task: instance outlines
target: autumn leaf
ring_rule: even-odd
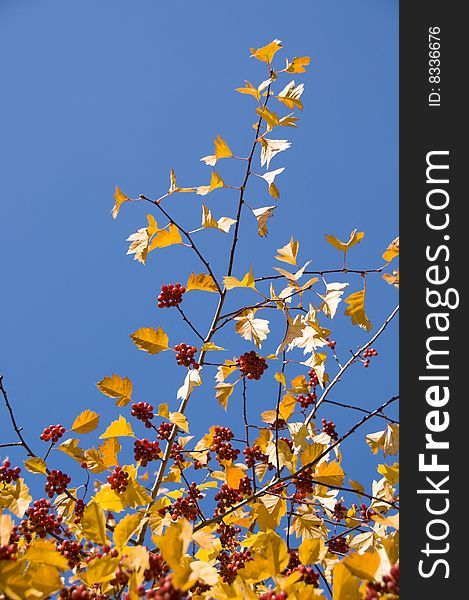
[[[289,243],[283,247],[277,250],[278,254],[275,258],[280,261],[285,262],[292,265],[296,265],[297,257],[299,249],[299,242],[292,237]]]
[[[187,419],[182,413],[178,412],[170,412],[169,414],[169,418],[170,422],[174,424],[182,430],[187,433],[189,433],[189,427]]]
[[[231,227],[237,220],[227,217],[222,217],[218,220],[214,218],[210,210],[204,205],[202,205],[203,214],[202,215],[202,228],[214,228],[219,230],[225,233],[229,233]]]
[[[357,325],[369,332],[373,327],[366,314],[365,309],[365,298],[366,290],[364,289],[354,293],[344,300],[348,306],[344,314],[351,317],[353,325]]]
[[[192,392],[194,388],[200,386],[202,383],[202,381],[200,373],[201,369],[195,369],[193,370],[188,370],[183,385],[179,389],[177,393],[177,398],[182,400],[188,398]]]
[[[191,541],[192,533],[192,525],[185,518],[181,518],[176,522],[171,524],[167,529],[163,535],[154,536],[157,545],[165,560],[171,568],[176,569],[185,555]]]
[[[123,517],[119,523],[115,526],[113,534],[113,540],[116,547],[123,548],[141,525],[142,523],[142,515],[137,513],[133,514],[129,514]]]
[[[320,306],[319,310],[323,311],[325,315],[329,318],[334,318],[339,304],[345,288],[350,284],[346,283],[327,283],[326,286],[326,295],[317,294],[323,301]]]
[[[112,215],[113,219],[116,219],[119,213],[120,208],[123,203],[129,201],[130,199],[122,192],[118,186],[116,186],[116,188],[114,196],[115,204],[112,210]]]
[[[242,280],[237,279],[236,277],[228,276],[224,277],[224,284],[226,289],[229,290],[240,287],[244,287],[248,288],[255,289],[255,279],[252,270],[252,265],[250,271],[246,273]]]
[[[281,152],[286,150],[291,147],[291,143],[286,140],[278,140],[268,139],[262,136],[261,141],[261,151],[260,160],[261,166],[265,165],[268,170],[270,163],[274,156]]]
[[[217,293],[218,291],[216,284],[211,275],[205,274],[196,274],[192,273],[189,277],[186,286],[186,292],[197,290],[209,292],[213,292]]]
[[[168,349],[169,345],[168,336],[160,326],[157,331],[151,327],[147,328],[140,328],[132,334],[130,336],[133,341],[138,348],[153,355]]]
[[[332,245],[339,250],[343,252],[347,252],[350,248],[357,244],[361,242],[364,237],[364,232],[358,232],[356,228],[351,232],[348,242],[342,242],[338,240],[338,239],[331,235],[326,234],[325,237],[328,242]]]
[[[355,552],[349,555],[344,559],[343,563],[347,568],[351,574],[361,579],[373,581],[375,577],[375,575],[380,563],[380,557],[379,552],[375,550],[376,551],[367,552],[360,554]]]
[[[383,254],[382,256],[385,261],[389,263],[390,262],[397,256],[399,256],[399,237],[396,237],[391,243],[387,248],[387,249]]]
[[[277,201],[280,195],[278,188],[274,182],[277,175],[281,174],[285,169],[283,167],[273,171],[267,172],[260,177],[265,180],[268,184],[269,188],[269,194]]]
[[[224,183],[222,179],[218,173],[214,170],[212,172],[210,184],[207,186],[199,186],[197,189],[197,194],[204,196],[206,195],[215,189],[219,188],[224,187]]]
[[[83,434],[88,433],[94,430],[98,427],[100,415],[90,410],[84,410],[81,414],[77,416],[72,425],[71,430],[76,433]]]
[[[132,381],[127,377],[123,378],[113,373],[110,377],[105,377],[100,381],[96,385],[101,392],[107,396],[116,400],[116,406],[126,406],[131,401],[132,391]]]
[[[304,56],[302,57],[294,57],[291,62],[287,60],[285,71],[291,73],[301,73],[306,72],[305,66],[309,65],[312,59],[308,56]]]
[[[295,85],[295,81],[291,81],[290,83],[286,85],[282,91],[275,97],[285,105],[291,110],[297,108],[303,111],[303,105],[300,98],[304,90],[304,84]]]
[[[251,210],[256,218],[258,225],[258,233],[260,237],[265,237],[268,233],[267,224],[269,220],[273,215],[273,212],[276,208],[276,206],[270,206],[266,207],[263,207]]]
[[[353,575],[342,561],[334,566],[333,571],[333,600],[357,600],[362,597],[359,592],[360,583],[360,579]]]
[[[216,398],[221,406],[226,410],[229,398],[233,392],[234,388],[234,384],[228,383],[217,383],[216,388]]]
[[[208,165],[213,167],[219,159],[233,157],[232,153],[228,145],[222,137],[218,136],[214,141],[215,147],[215,154],[201,158],[200,160],[204,162]]]
[[[188,192],[192,192],[196,191],[196,188],[180,188],[177,184],[176,179],[176,175],[173,169],[171,169],[170,172],[170,186],[167,194],[171,194],[179,192],[187,193]]]
[[[38,457],[32,457],[24,461],[24,465],[27,470],[32,473],[47,474],[47,466],[45,462],[42,458]]]
[[[245,82],[246,86],[244,87],[236,88],[236,91],[242,94],[245,94],[253,96],[258,102],[260,99],[260,91],[249,82],[250,81],[245,80]]]
[[[134,259],[143,264],[146,264],[150,239],[147,228],[140,228],[138,231],[128,237],[126,241],[130,241],[131,243],[127,252],[127,255],[131,255],[134,254]]]
[[[102,545],[107,543],[106,526],[105,518],[103,510],[96,502],[93,501],[88,503],[85,508],[80,522],[83,534],[88,539]]]
[[[234,317],[234,320],[237,321],[235,328],[236,332],[240,334],[245,339],[249,341],[253,340],[257,347],[261,349],[262,343],[266,338],[269,332],[270,332],[268,320],[253,317],[257,311],[251,309],[247,309],[238,316]]]
[[[345,474],[339,463],[336,461],[332,461],[328,463],[322,462],[317,468],[315,476],[314,474],[314,479],[321,484],[328,485],[341,486],[344,480]]]
[[[167,228],[159,229],[154,235],[153,239],[149,245],[148,252],[150,252],[158,248],[162,248],[177,244],[182,244],[182,239],[181,235],[177,226],[171,223]]]
[[[386,273],[382,275],[382,277],[389,285],[393,285],[397,288],[399,289],[399,270],[393,270],[392,274]]]
[[[275,38],[272,42],[265,46],[257,49],[251,47],[251,57],[253,57],[260,61],[265,62],[270,67],[273,58],[277,51],[283,47],[281,41]]]
[[[119,415],[119,418],[111,423],[104,433],[100,437],[100,439],[115,437],[135,437],[131,426],[129,422],[121,415]]]

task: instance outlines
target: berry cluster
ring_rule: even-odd
[[[382,582],[368,582],[367,585],[366,594],[364,597],[365,600],[374,600],[380,598],[399,598],[400,594],[400,587],[399,583],[400,579],[400,574],[399,563],[397,563],[391,567],[389,575],[383,575]]]
[[[260,462],[264,463],[269,458],[261,450],[259,446],[256,443],[255,445],[246,447],[243,451],[245,458],[245,463],[247,467],[251,468],[255,466],[256,462]]]
[[[214,516],[225,513],[227,509],[236,504],[242,500],[242,496],[239,491],[223,483],[219,491],[215,496],[215,500],[217,503],[217,508]]]
[[[199,460],[195,459],[193,465],[194,470],[199,470],[205,468],[207,463],[211,460],[211,455],[209,451],[207,452],[206,453],[206,462],[203,462]]]
[[[188,597],[186,593],[182,592],[173,586],[172,581],[172,575],[167,575],[161,578],[157,583],[157,588],[146,591],[146,600],[183,600]]]
[[[306,395],[300,394],[302,395],[297,396],[296,401],[300,404],[301,408],[305,409],[309,407],[310,406],[314,406],[316,401],[317,397],[316,393],[313,391]]]
[[[370,364],[370,360],[372,357],[376,357],[378,356],[378,352],[373,348],[367,348],[362,354],[363,362],[363,366],[364,368],[368,368]]]
[[[18,547],[16,543],[12,543],[8,544],[0,544],[0,561],[9,560],[16,560],[17,556]]]
[[[252,489],[251,482],[250,478],[247,476],[240,480],[238,487],[238,491],[245,496],[250,496],[252,493]]]
[[[157,429],[158,435],[157,434],[158,439],[163,440],[169,440],[170,437],[172,433],[174,425],[170,423],[166,422],[162,422]]]
[[[266,359],[260,356],[254,351],[243,353],[236,361],[237,365],[242,374],[250,380],[259,380],[268,366]]]
[[[295,499],[300,500],[304,499],[308,495],[312,495],[314,491],[314,485],[312,481],[313,473],[313,468],[309,467],[311,468],[304,469],[295,477],[294,477],[292,481],[296,488]]]
[[[4,483],[9,484],[13,481],[16,481],[19,477],[21,470],[19,467],[11,468],[11,464],[9,460],[5,459],[3,463],[0,467],[0,483]]]
[[[280,591],[270,590],[267,592],[265,592],[261,594],[260,593],[259,600],[285,600],[288,598],[288,594],[284,591]]]
[[[146,428],[151,428],[153,423],[149,422],[154,418],[153,406],[146,402],[141,402],[132,404],[131,415],[137,419],[143,422]]]
[[[47,476],[45,491],[49,498],[51,498],[56,494],[61,494],[65,492],[67,488],[71,481],[71,478],[65,473],[59,470],[52,470]]]
[[[177,498],[173,505],[171,506],[170,511],[171,516],[174,521],[181,517],[183,517],[191,521],[196,521],[198,514],[198,507],[197,500],[202,499],[203,495],[197,487],[196,483],[191,483],[189,487],[188,494],[189,495]]]
[[[332,350],[334,350],[336,346],[336,341],[332,341],[328,338],[326,338],[326,345]]]
[[[234,435],[231,429],[227,427],[217,426],[214,431],[214,434],[210,450],[216,454],[219,461],[226,460],[236,460],[240,452],[238,449],[233,448],[231,441],[234,437]]]
[[[343,505],[342,501],[340,501],[335,504],[333,513],[333,517],[335,521],[339,522],[343,519],[345,519],[347,512],[347,508]]]
[[[174,460],[175,462],[180,463],[184,461],[183,452],[183,448],[179,444],[175,443],[171,446],[170,459]]]
[[[241,528],[226,524],[222,521],[216,531],[219,536],[220,544],[221,542],[222,547],[234,548],[240,544],[236,538],[236,536],[241,532]]]
[[[145,581],[151,581],[158,580],[163,577],[169,572],[169,568],[165,561],[160,553],[149,553],[149,568],[144,571],[144,577]]]
[[[80,543],[68,540],[65,540],[57,546],[57,550],[67,559],[70,568],[73,568],[78,565],[81,561],[83,557],[83,545]]]
[[[77,499],[76,504],[75,502],[74,512],[76,516],[74,521],[77,525],[80,521],[86,506],[83,500],[81,499]]]
[[[311,585],[316,588],[319,587],[319,573],[311,566],[307,566],[300,564],[294,569],[290,572],[297,572],[301,574],[299,581],[303,581],[307,585]]]
[[[372,516],[376,514],[376,512],[370,508],[365,505],[367,504],[362,503],[358,508],[356,504],[352,505],[353,507],[354,508],[359,510],[360,512],[360,517],[364,522],[368,522]]]
[[[85,584],[78,586],[72,586],[72,588],[68,589],[65,588],[60,591],[59,596],[59,600],[91,600],[91,597]]]
[[[246,562],[253,560],[250,550],[235,552],[228,552],[227,550],[223,550],[217,555],[220,565],[220,574],[223,580],[224,581],[229,584],[233,583],[239,570],[245,567]]]
[[[337,441],[338,439],[338,434],[335,429],[335,424],[331,421],[327,421],[326,419],[322,419],[322,431],[328,435],[330,436],[330,437],[333,441]]]
[[[54,444],[63,436],[66,431],[65,427],[59,424],[55,425],[51,425],[45,428],[41,434],[40,439],[47,442],[50,441]]]
[[[63,518],[54,514],[50,514],[50,502],[45,499],[41,499],[34,502],[32,506],[27,509],[26,514],[26,519],[21,522],[20,527],[23,534],[28,542],[32,538],[31,534],[34,533],[41,538],[45,538],[47,534],[54,535],[59,535],[61,532],[61,526]]]
[[[124,587],[128,584],[129,576],[127,572],[123,570],[123,568],[119,565],[115,571],[114,576],[114,577],[110,582],[111,585],[116,586]]]
[[[125,471],[119,466],[116,466],[113,471],[107,478],[107,480],[110,485],[112,490],[119,494],[125,492],[129,483],[129,474]]]
[[[186,290],[186,288],[179,283],[173,284],[162,285],[160,293],[158,297],[158,308],[167,308],[174,307],[178,305],[182,302],[182,297]]]
[[[270,425],[270,429],[273,430],[282,430],[287,428],[287,424],[285,420],[283,419],[277,419],[279,420],[274,420]]]
[[[319,379],[313,367],[308,373],[309,378],[309,386],[312,387],[316,387],[318,384],[319,386]]]
[[[134,445],[134,457],[135,461],[140,461],[141,466],[144,467],[150,462],[159,458],[161,450],[158,441],[151,442],[145,438],[140,440],[139,439],[135,440]]]
[[[330,551],[336,553],[345,554],[349,551],[349,546],[347,542],[345,537],[341,536],[336,536],[338,537],[333,538],[326,543]]]
[[[176,353],[176,360],[178,365],[188,367],[192,366],[195,370],[199,368],[199,364],[195,361],[194,357],[197,351],[197,348],[193,346],[189,346],[183,343],[182,343],[175,346],[174,349]]]

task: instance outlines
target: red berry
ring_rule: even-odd
[[[125,471],[119,466],[114,468],[113,472],[106,478],[111,487],[116,493],[120,494],[125,492],[129,483],[129,474]]]
[[[160,293],[158,297],[158,308],[167,308],[174,307],[178,305],[182,302],[182,297],[186,290],[180,283],[173,284],[162,285]]]
[[[259,380],[268,366],[265,358],[260,356],[256,352],[253,351],[247,352],[240,356],[236,361],[238,367],[242,374],[250,380]]]
[[[66,431],[65,427],[59,424],[55,425],[51,425],[45,428],[42,433],[40,437],[43,441],[50,441],[54,444],[63,436]]]

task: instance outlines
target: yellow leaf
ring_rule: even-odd
[[[158,354],[159,352],[167,350],[169,342],[168,337],[160,326],[157,331],[151,327],[146,328],[140,328],[132,334],[130,336],[133,341],[138,348],[151,354]]]
[[[189,277],[188,281],[186,285],[186,292],[193,290],[197,290],[209,292],[213,292],[217,293],[218,289],[216,284],[211,275],[205,274],[196,274],[192,273]]]
[[[47,466],[44,460],[38,457],[33,457],[24,461],[25,468],[30,472],[34,473],[47,474]]]
[[[209,186],[201,186],[197,187],[197,194],[204,196],[211,192],[215,189],[219,188],[224,187],[224,183],[221,177],[216,171],[212,171],[211,180]]]
[[[201,350],[205,352],[210,351],[222,351],[226,349],[222,347],[217,345],[213,342],[207,342],[205,343],[204,343],[201,349]]]
[[[79,440],[75,438],[69,438],[60,444],[60,446],[56,449],[64,453],[78,461],[81,462],[83,461],[84,453],[83,449],[79,447]]]
[[[294,412],[296,407],[296,399],[292,396],[288,394],[285,394],[279,406],[279,414],[281,419],[287,421]]]
[[[171,169],[170,172],[170,187],[167,194],[171,194],[177,192],[194,192],[196,188],[180,188],[177,184],[176,179],[176,175],[173,169]]]
[[[354,293],[344,299],[345,303],[349,305],[345,311],[344,314],[351,317],[353,325],[357,325],[369,332],[373,327],[366,314],[365,309],[365,289]]]
[[[163,417],[161,418],[169,419],[169,413],[168,404],[164,403],[161,403],[158,408],[157,415]]]
[[[285,262],[292,265],[296,265],[297,261],[297,257],[299,249],[299,242],[292,237],[289,243],[285,246],[277,250],[278,254],[275,258],[280,261]]]
[[[100,415],[90,410],[84,410],[81,414],[77,416],[72,425],[71,430],[76,433],[83,434],[88,433],[96,429],[99,423]]]
[[[382,256],[383,258],[386,262],[390,262],[397,256],[399,256],[399,237],[396,237],[391,243],[387,248],[387,249]]]
[[[12,530],[15,525],[15,523],[11,516],[6,514],[1,513],[0,516],[0,545],[8,545],[10,537]]]
[[[182,244],[182,238],[180,234],[179,230],[174,224],[170,224],[166,230],[166,228],[158,230],[149,246],[148,253],[157,248],[162,248],[177,244]]]
[[[225,141],[221,136],[216,136],[218,137],[214,140],[215,148],[215,155],[208,156],[201,158],[201,161],[210,166],[214,166],[218,160],[224,158],[228,158],[232,156],[232,152]]]
[[[318,467],[314,479],[320,483],[326,485],[330,485],[341,486],[344,480],[345,474],[339,463],[336,461],[332,461],[328,463],[321,463]]]
[[[382,525],[395,528],[397,530],[399,530],[399,513],[389,516],[385,516],[378,514],[372,515],[372,519],[376,522]]]
[[[83,535],[88,540],[101,544],[107,544],[106,527],[106,523],[104,513],[101,507],[94,501],[92,501],[86,506],[81,519],[81,524]]]
[[[239,93],[244,94],[251,95],[256,98],[256,100],[260,101],[260,91],[252,85],[249,81],[245,80],[246,87],[236,88],[236,89]]]
[[[364,237],[364,232],[358,232],[356,228],[351,232],[348,242],[342,242],[338,240],[338,239],[331,235],[326,234],[325,237],[328,242],[336,248],[341,251],[346,252],[349,250],[348,249],[361,242]]]
[[[120,207],[124,202],[129,201],[129,198],[120,190],[118,186],[116,186],[116,190],[114,195],[115,205],[112,210],[112,216],[115,220],[117,218],[120,208]]]
[[[273,531],[267,531],[269,532],[259,534],[253,546],[255,553],[265,559],[269,569],[269,573],[272,577],[276,577],[280,573],[287,567],[290,557],[286,543],[278,534]]]
[[[395,462],[393,465],[381,464],[378,466],[377,471],[383,475],[386,479],[388,481],[393,485],[397,484],[399,481],[399,463]]]
[[[272,128],[278,125],[280,121],[278,115],[274,111],[270,111],[267,107],[260,107],[255,110],[259,116],[266,121],[267,125],[267,133],[271,131]]]
[[[118,420],[113,421],[106,430],[100,437],[100,439],[110,438],[115,437],[135,437],[131,426],[129,422],[120,414]]]
[[[247,273],[245,275],[241,281],[235,277],[229,276],[224,277],[224,284],[226,289],[230,290],[237,287],[245,287],[255,289],[255,281],[251,265],[250,271]]]
[[[126,406],[131,401],[132,389],[132,381],[127,377],[123,378],[116,374],[112,374],[111,377],[105,377],[100,381],[96,385],[101,392],[107,396],[116,400],[116,406]]]
[[[3,484],[3,487],[0,487],[0,509],[6,508],[16,516],[22,518],[26,510],[29,506],[32,500],[32,497],[29,492],[29,489],[22,478],[20,478],[11,484]]]
[[[194,561],[190,563],[190,567],[192,572],[192,576],[198,581],[202,581],[206,584],[210,586],[215,585],[218,581],[219,577],[218,572],[215,567],[207,562],[203,561]]]
[[[393,285],[397,288],[399,289],[400,279],[399,274],[399,270],[393,270],[392,274],[386,273],[382,275],[382,277],[389,285]]]
[[[187,433],[189,433],[189,427],[187,419],[182,413],[178,412],[170,412],[169,415],[169,420],[178,427],[182,430]]]
[[[93,500],[101,509],[105,510],[109,510],[113,512],[118,513],[123,511],[125,507],[125,503],[122,495],[118,494],[111,489],[109,484],[107,484],[102,486],[97,493],[93,496]]]
[[[274,55],[279,50],[283,47],[281,41],[275,38],[272,42],[263,47],[256,49],[251,47],[251,57],[253,57],[260,61],[265,62],[270,66]]]
[[[286,150],[291,147],[291,143],[286,140],[275,140],[262,137],[261,140],[261,151],[260,158],[261,166],[266,165],[267,170],[270,166],[270,163],[274,156],[281,152]],[[265,173],[262,177],[267,180]],[[275,173],[279,174],[277,173],[281,170],[279,169]],[[275,197],[273,193],[270,194]],[[284,170],[282,167],[282,171]]]
[[[225,381],[226,378],[235,371],[237,370],[237,364],[235,360],[231,360],[227,359],[224,364],[217,367],[217,373],[215,377],[216,381],[220,383]]]
[[[256,311],[251,309],[247,309],[238,316],[233,319],[236,321],[235,329],[243,338],[249,341],[253,340],[257,347],[261,349],[262,341],[266,339],[269,332],[270,332],[268,320],[257,318],[254,317]]]
[[[333,600],[360,600],[362,596],[359,591],[360,584],[360,580],[349,571],[342,561],[334,566],[333,571]]]
[[[380,556],[377,550],[370,552],[366,552],[362,554],[354,553],[347,556],[343,562],[352,575],[364,580],[369,580],[374,581],[375,575],[380,563]]]
[[[66,558],[61,553],[57,551],[56,546],[53,542],[44,539],[36,538],[31,544],[25,554],[24,559],[30,562],[43,564],[59,568],[60,570],[64,570],[68,569],[68,563]]]
[[[267,224],[269,220],[273,215],[273,212],[277,206],[267,206],[269,207],[264,207],[252,210],[253,213],[257,220],[258,226],[258,233],[260,237],[265,237],[268,233]]]
[[[300,457],[302,466],[308,465],[314,462],[322,453],[325,450],[326,446],[322,444],[318,443],[315,443],[307,445],[304,451],[302,451]]]
[[[304,539],[300,545],[298,551],[300,562],[304,565],[308,565],[315,564],[323,559],[327,552],[327,548],[323,540],[320,536],[319,538],[308,538]]]
[[[102,583],[110,581],[115,577],[115,573],[120,561],[120,557],[112,557],[109,553],[100,558],[99,557],[95,558],[89,562],[86,569],[81,576],[83,580],[89,587],[97,583]]]
[[[163,556],[165,560],[171,568],[176,569],[185,555],[191,541],[192,533],[192,525],[184,517],[169,526],[163,535],[159,536],[154,536],[155,542]]]
[[[216,398],[221,406],[227,411],[227,406],[229,398],[233,392],[234,388],[234,384],[221,382],[216,385]]]
[[[202,228],[214,228],[219,230],[225,233],[229,233],[231,226],[237,221],[233,219],[228,217],[221,217],[218,221],[214,218],[210,210],[204,205],[202,205],[203,214],[202,215]]]
[[[285,71],[291,73],[301,73],[306,72],[305,66],[309,65],[312,59],[308,56],[304,56],[302,57],[294,57],[290,63],[287,59],[287,65]]]
[[[29,563],[27,577],[30,578],[31,584],[27,593],[22,598],[32,599],[33,598],[49,598],[56,592],[63,587],[63,580],[61,579],[59,569],[53,566],[36,563]]]
[[[297,109],[303,110],[303,105],[300,98],[304,90],[304,85],[302,84],[296,86],[295,81],[291,81],[290,83],[286,85],[282,91],[275,97],[290,109],[299,108]]]
[[[105,467],[117,466],[119,464],[117,456],[121,449],[121,445],[116,437],[112,437],[105,439],[103,444],[98,448],[101,460]]]
[[[141,526],[142,518],[141,514],[136,513],[134,514],[129,514],[123,517],[119,523],[115,527],[113,535],[114,544],[120,549],[121,549],[126,545],[128,541],[136,531]]]
[[[246,476],[245,470],[240,468],[240,467],[227,462],[225,465],[225,481],[231,488],[238,489],[240,481]]]
[[[357,481],[349,479],[350,487],[357,492],[360,498],[361,498],[361,496],[364,492],[365,491],[363,486]]]

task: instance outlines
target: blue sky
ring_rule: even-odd
[[[41,429],[52,422],[70,423],[86,407],[101,413],[104,425],[117,416],[117,409],[95,389],[95,382],[113,372],[133,378],[136,399],[176,407],[175,392],[183,375],[171,356],[150,357],[137,351],[127,335],[139,327],[160,324],[170,333],[172,343],[193,339],[171,311],[156,311],[155,300],[160,284],[185,279],[191,270],[202,271],[187,250],[175,247],[151,255],[146,268],[126,257],[126,236],[145,225],[147,206],[125,205],[117,222],[110,218],[115,183],[132,197],[142,193],[155,197],[167,190],[169,169],[173,166],[182,185],[207,184],[211,172],[198,158],[212,152],[214,136],[221,134],[236,154],[244,155],[251,141],[255,102],[233,91],[247,79],[257,83],[266,77],[260,62],[249,59],[250,49],[280,37],[285,47],[281,58],[308,54],[313,58],[308,73],[294,78],[305,83],[304,110],[297,130],[283,130],[293,147],[273,160],[271,168],[287,167],[278,181],[282,195],[266,241],[255,237],[255,225],[246,218],[234,275],[244,275],[252,262],[256,275],[271,273],[275,249],[287,243],[293,233],[300,241],[302,260],[312,259],[311,268],[340,266],[338,252],[324,242],[323,232],[345,239],[354,227],[367,232],[364,242],[353,250],[350,266],[376,267],[387,244],[397,235],[398,215],[398,17],[396,0],[306,0],[289,5],[281,2],[173,2],[108,0],[71,2],[56,0],[0,0],[0,48],[3,88],[0,100],[0,207],[2,292],[0,296],[0,366],[19,421],[37,449]],[[369,370],[355,368],[333,399],[373,407],[397,392],[397,325],[393,325],[377,346],[381,356]],[[211,422],[238,421],[235,398],[229,418],[223,415],[208,388],[193,398],[189,415],[196,435]],[[377,326],[397,302],[397,293],[378,278],[369,282],[369,317]],[[366,481],[372,476],[369,450],[361,435],[350,445],[349,476]],[[195,229],[200,219],[200,198],[186,195],[174,199],[174,214]],[[344,356],[368,337],[342,317],[336,337]],[[216,216],[234,216],[236,197],[231,191],[216,191],[205,199]],[[205,331],[213,299],[196,293],[187,305],[195,322]],[[202,233],[215,268],[224,268],[220,257],[229,242],[217,231]],[[255,207],[273,204],[263,186],[255,182],[246,197]],[[219,170],[235,185],[240,185],[241,165],[223,163]],[[327,411],[323,416],[337,420],[339,432],[350,423],[350,414]],[[1,441],[10,441],[12,435],[2,413]],[[259,408],[271,406],[265,385],[259,395]],[[232,334],[233,354],[249,347]],[[279,344],[276,337],[265,348],[268,353]],[[376,420],[366,430],[377,431],[382,425]],[[360,289],[357,279],[350,291]]]

